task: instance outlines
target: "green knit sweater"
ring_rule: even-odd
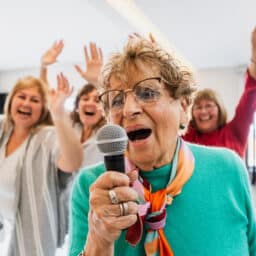
[[[167,207],[167,216],[166,225],[164,229],[165,234],[173,250],[175,256],[256,256],[256,215],[252,203],[247,173],[244,164],[237,155],[229,150],[218,148],[211,148],[189,144],[195,158],[195,167],[193,175],[185,185],[181,194],[174,198],[173,203]],[[98,176],[105,171],[103,163],[101,164],[81,171],[74,184],[71,201],[70,220],[70,241],[69,256],[77,256],[84,246],[88,229],[87,215],[89,206],[88,201],[90,184],[95,181]],[[151,183],[153,190],[157,190],[166,186],[170,173],[170,166],[168,165],[150,172],[139,173]],[[115,256],[128,256],[145,255],[143,246],[144,234],[140,243],[135,247],[129,246],[125,240],[125,230],[115,243]]]

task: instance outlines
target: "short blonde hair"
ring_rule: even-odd
[[[110,78],[114,76],[123,82],[127,82],[127,78],[132,67],[135,71],[140,69],[140,64],[144,64],[157,69],[160,73],[160,74],[169,84],[165,83],[165,87],[169,92],[171,97],[178,99],[182,97],[186,99],[188,106],[192,103],[192,95],[195,90],[193,72],[186,66],[181,64],[181,61],[160,47],[157,43],[153,43],[150,41],[140,37],[136,37],[128,40],[128,41],[122,52],[116,53],[112,55],[102,69],[101,78],[101,84],[106,91],[110,85]]]
[[[223,101],[219,94],[215,91],[211,89],[207,88],[197,92],[194,99],[193,105],[191,109],[191,114],[192,118],[191,123],[195,128],[196,126],[196,124],[193,115],[193,107],[197,104],[199,104],[201,100],[208,100],[212,101],[217,105],[218,109],[218,128],[222,127],[226,124],[227,120],[227,112]]]
[[[33,130],[40,125],[51,125],[52,121],[48,107],[48,92],[47,87],[42,80],[36,78],[32,76],[28,76],[18,80],[11,91],[8,95],[5,104],[4,109],[4,113],[6,117],[4,126],[6,131],[7,130],[13,125],[13,121],[11,115],[11,106],[14,95],[19,91],[23,89],[30,88],[37,88],[43,100],[43,109],[40,117],[38,121],[34,126],[32,130]]]

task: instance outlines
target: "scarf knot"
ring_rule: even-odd
[[[164,228],[164,227],[166,223],[166,209],[162,209],[164,210],[161,212],[155,212],[147,215],[145,221],[146,226],[151,230],[158,230]]]

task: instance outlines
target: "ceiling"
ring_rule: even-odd
[[[0,29],[1,33],[0,48],[0,71],[29,68],[39,65],[41,55],[55,40],[63,39],[65,44],[63,52],[58,62],[69,63],[77,63],[83,61],[82,47],[90,41],[95,41],[103,50],[105,57],[111,52],[120,49],[129,34],[136,31],[143,35],[147,35],[150,30],[165,47],[174,49],[196,68],[204,68],[234,66],[241,66],[247,63],[250,56],[250,34],[256,23],[256,0],[217,0],[213,1],[203,0],[186,1],[182,0],[48,0],[0,0]]]

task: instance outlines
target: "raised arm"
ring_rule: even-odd
[[[249,70],[250,75],[256,80],[256,27],[255,27],[252,32],[251,41],[251,60],[248,68]]]
[[[50,109],[53,121],[56,129],[58,142],[60,150],[59,158],[57,164],[60,169],[65,172],[72,172],[78,170],[81,166],[83,159],[83,150],[77,134],[72,126],[71,121],[67,113],[65,112],[64,107],[65,100],[71,95],[72,91],[68,81],[62,73],[57,76],[57,89],[50,90]]]
[[[54,44],[42,55],[41,59],[40,76],[41,81],[42,79],[48,86],[47,71],[47,66],[55,63],[56,62],[58,57],[61,53],[63,49],[64,45],[63,40],[61,40],[54,42]]]
[[[95,43],[91,42],[90,42],[89,46],[90,52],[90,56],[88,52],[87,46],[84,46],[84,47],[85,69],[83,70],[80,66],[76,65],[75,64],[75,68],[82,78],[86,80],[88,82],[97,85],[99,76],[103,63],[103,56],[101,48],[97,47]]]

